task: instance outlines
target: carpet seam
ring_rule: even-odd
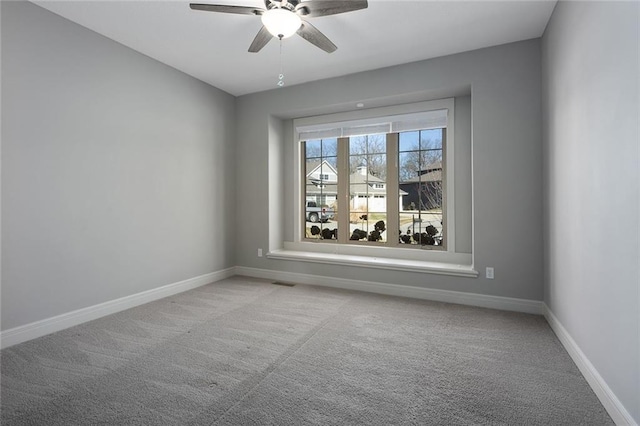
[[[290,349],[283,354],[261,374],[259,380],[240,396],[233,405],[226,410],[219,417],[209,424],[214,426],[224,420],[225,416],[246,399],[246,397],[256,389],[267,378],[279,367],[295,354],[321,330],[330,322],[335,318],[336,314],[340,312],[345,306],[353,301],[352,295],[348,297],[350,298],[337,308],[335,312],[315,327],[298,343],[294,344]]]
[[[289,350],[291,351],[284,354],[280,359],[266,369],[257,383],[256,383],[248,390],[230,407],[217,419],[211,424],[213,425],[217,424],[224,419],[227,414],[246,399],[246,397],[250,394],[270,376],[274,371],[288,360],[292,356],[296,353],[334,318],[330,317],[325,320],[314,329],[316,330],[312,330],[309,336],[302,341],[299,345],[296,345]]]

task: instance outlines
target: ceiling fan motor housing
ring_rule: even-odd
[[[299,0],[284,0],[280,1],[274,0],[265,0],[265,4],[268,11],[275,8],[285,9],[297,14],[301,16],[305,16],[309,14],[308,8],[301,6],[299,7],[300,3],[303,3]]]

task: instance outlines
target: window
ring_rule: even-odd
[[[302,141],[305,161],[305,180],[314,182],[316,174],[322,177],[329,175],[317,172],[329,168],[335,169],[334,176],[346,176],[349,198],[348,221],[338,215],[338,200],[344,199],[339,178],[332,188],[327,185],[307,185],[305,195],[307,206],[305,213],[305,239],[316,240],[337,240],[341,242],[337,229],[343,227],[349,230],[348,241],[378,243],[391,245],[428,246],[441,250],[445,245],[443,179],[444,174],[443,155],[445,128],[436,128],[388,134],[366,135],[337,139]],[[347,157],[348,169],[341,170],[338,166],[343,152]],[[395,175],[396,187],[385,185],[387,176]],[[308,204],[309,199],[316,202],[312,209]],[[398,236],[397,242],[390,235]],[[391,157],[399,161],[388,161]]]
[[[293,240],[285,241],[283,248],[269,257],[335,264],[358,264],[381,268],[452,273],[468,276],[476,273],[471,268],[472,257],[469,252],[456,253],[454,189],[454,99],[439,100],[298,119],[294,120],[295,159],[298,172],[294,177],[293,207],[295,211],[292,232]]]
[[[366,245],[394,248],[423,248],[433,250],[446,250],[448,246],[446,181],[447,123],[453,107],[449,103],[447,108],[435,109],[411,114],[373,118],[348,122],[327,123],[311,129],[298,128],[301,154],[305,163],[300,180],[306,184],[303,191],[305,208],[302,214],[303,230],[300,240],[335,244]]]

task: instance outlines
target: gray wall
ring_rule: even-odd
[[[635,2],[559,2],[545,33],[542,46],[543,55],[545,206],[545,302],[636,421],[640,423],[640,328],[639,171],[639,32],[640,3]]]
[[[445,57],[238,97],[237,112],[242,119],[237,126],[239,165],[236,175],[241,194],[236,202],[239,217],[237,262],[240,266],[460,291],[537,300],[542,300],[542,172],[540,77],[540,41],[531,40]],[[289,227],[293,218],[287,199],[294,190],[291,149],[286,144],[292,144],[290,118],[353,110],[357,101],[364,101],[369,107],[405,103],[467,94],[471,86],[471,105],[473,148],[470,160],[473,164],[473,176],[469,173],[474,189],[473,200],[474,215],[473,250],[477,269],[483,271],[486,266],[495,266],[496,280],[489,280],[375,270],[359,267],[328,267],[311,263],[280,261],[256,257],[256,248],[274,247],[269,228],[282,235],[282,226]],[[269,155],[280,128],[272,131],[274,117],[280,119],[285,134],[274,143],[286,145],[278,156]],[[269,178],[277,179],[282,183],[274,184]],[[271,173],[275,169],[282,173]]]
[[[2,2],[2,330],[223,269],[235,265],[234,224],[235,98],[27,2]]]

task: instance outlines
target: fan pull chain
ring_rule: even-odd
[[[279,80],[277,84],[277,86],[282,87],[285,85],[284,80],[283,59],[282,38],[282,37],[279,38],[280,46],[280,67]]]

